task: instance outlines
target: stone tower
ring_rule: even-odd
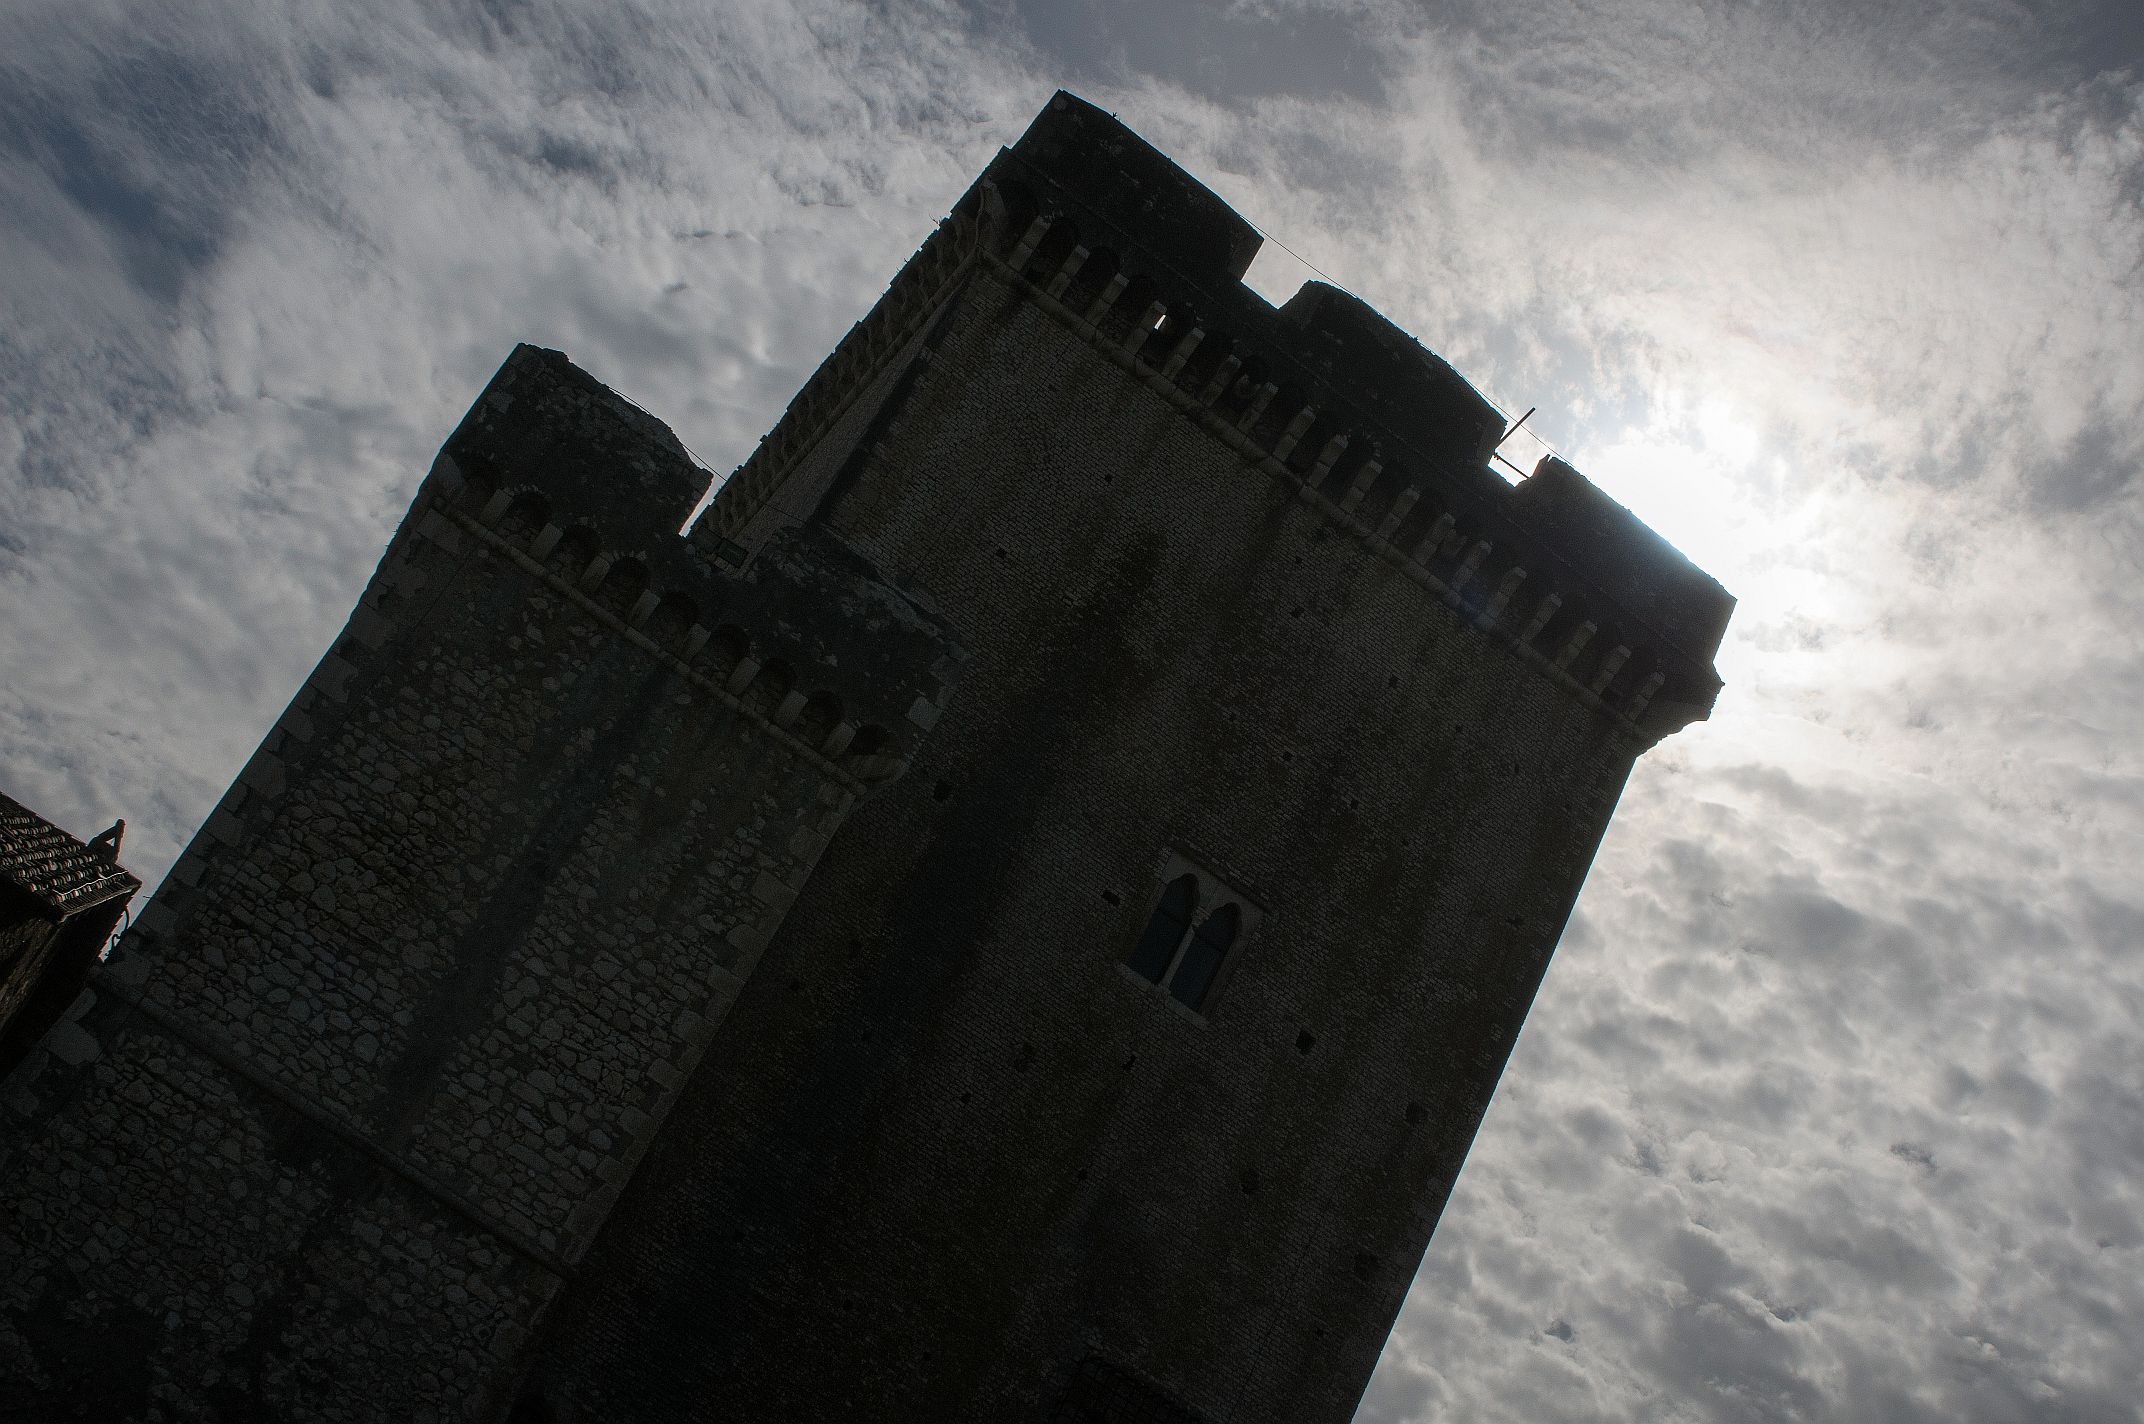
[[[82,1406],[120,1417],[322,1419],[1345,1421],[1355,1408],[1636,755],[1710,708],[1730,598],[1620,507],[1554,461],[1514,488],[1486,468],[1503,421],[1453,370],[1353,297],[1313,283],[1277,310],[1240,282],[1259,240],[1223,203],[1106,114],[1062,94],[974,185],[681,539],[704,480],[665,429],[549,352],[516,351],[448,443],[348,626],[67,1023],[71,1054],[36,1053],[6,1084],[0,1215],[34,1224],[0,1248],[1,1408]]]

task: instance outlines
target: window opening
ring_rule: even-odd
[[[1160,893],[1145,928],[1123,964],[1125,969],[1167,992],[1171,998],[1193,1013],[1202,1013],[1228,970],[1229,958],[1238,942],[1256,926],[1260,912],[1207,872],[1170,853],[1163,874],[1173,874]]]
[[[1179,877],[1167,887],[1128,963],[1130,968],[1144,978],[1157,984],[1165,983],[1185,935],[1189,931],[1197,900],[1197,882],[1194,876],[1187,874]]]
[[[1240,912],[1235,904],[1223,904],[1206,918],[1192,937],[1169,981],[1170,993],[1189,1008],[1196,1010],[1201,1007],[1229,950],[1236,939],[1240,922]]]

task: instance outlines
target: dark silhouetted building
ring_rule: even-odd
[[[117,865],[123,821],[86,844],[7,796],[0,794],[0,1079],[20,1064],[78,997],[141,881]]]
[[[291,1419],[1345,1421],[1356,1406],[1637,754],[1710,709],[1730,599],[1715,583],[1561,463],[1511,487],[1488,468],[1505,423],[1452,369],[1351,295],[1313,283],[1277,309],[1241,282],[1259,237],[1220,200],[1111,118],[1063,94],[980,177],[682,537],[708,481],[667,429],[548,350],[517,349],[448,441],[350,620],[67,1023],[76,1051],[7,1083],[0,1216],[29,1223],[0,1262],[0,1412],[90,1400],[119,1417]]]

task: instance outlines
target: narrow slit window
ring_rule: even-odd
[[[1134,972],[1156,984],[1163,983],[1191,924],[1197,901],[1197,880],[1188,874],[1175,879],[1165,890],[1142,936],[1127,963]]]
[[[1170,992],[1177,1000],[1193,1010],[1200,1009],[1237,937],[1240,924],[1240,912],[1234,903],[1226,903],[1214,910],[1197,929],[1169,981]]]

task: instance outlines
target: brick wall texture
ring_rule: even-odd
[[[1156,1418],[1338,1422],[1350,1417],[1474,1134],[1635,755],[1708,705],[1725,594],[1560,466],[1513,492],[1475,467],[1502,425],[1443,364],[1335,293],[1273,310],[1236,282],[1249,251],[1235,215],[1108,118],[1064,95],[983,177],[684,539],[701,480],[668,433],[548,352],[517,351],[446,448],[350,622],[109,966],[0,1095],[0,1213],[26,1226],[0,1243],[0,1405],[117,1418],[712,1420]],[[1256,912],[1198,1012],[1124,968],[1172,867],[1190,864]]]

